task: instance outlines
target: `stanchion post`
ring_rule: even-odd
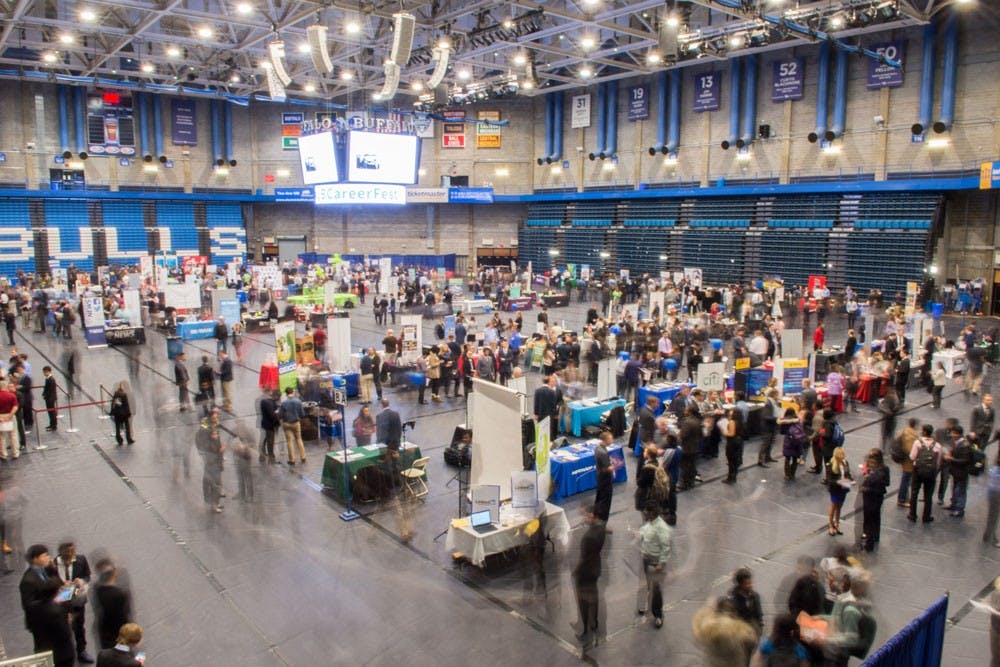
[[[346,501],[347,505],[346,510],[339,515],[343,521],[348,522],[360,518],[360,515],[352,509],[351,498],[349,462],[348,458],[349,454],[346,433],[346,417],[345,413],[346,395],[346,391],[334,388],[334,399],[341,414],[342,444],[344,456],[344,470]]]
[[[70,427],[65,431],[68,433],[75,433],[79,431],[74,427],[73,418],[73,407],[71,403],[68,407]]]

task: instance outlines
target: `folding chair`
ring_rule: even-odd
[[[429,492],[426,482],[424,480],[426,473],[426,467],[430,460],[430,457],[423,457],[415,460],[410,468],[401,471],[407,493],[410,497],[415,499],[427,496]]]

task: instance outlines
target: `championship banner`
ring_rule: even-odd
[[[295,350],[295,322],[280,322],[275,325],[274,329],[276,340],[276,351],[279,379],[279,389],[283,392],[288,387],[295,387],[297,383],[297,370]]]
[[[107,342],[105,332],[105,321],[102,298],[99,296],[83,295],[81,298],[83,307],[84,321],[84,328],[85,338],[87,342],[88,348],[107,347]]]
[[[538,486],[537,491],[539,498],[547,498],[550,494],[551,479],[550,468],[550,417],[546,417],[538,422],[535,429],[535,460]]]

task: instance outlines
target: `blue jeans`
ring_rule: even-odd
[[[910,497],[912,472],[903,471],[902,473],[898,495],[898,502],[903,503],[908,502]]]
[[[966,505],[966,501],[968,481],[968,477],[961,479],[953,477],[952,508],[952,512],[964,512]]]

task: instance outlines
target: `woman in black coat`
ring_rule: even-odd
[[[877,448],[872,448],[869,453],[863,469],[863,478],[860,489],[862,501],[863,517],[861,545],[864,550],[872,552],[880,538],[881,514],[881,508],[887,489],[890,484],[890,473],[884,463],[883,452]]]
[[[115,424],[115,438],[119,447],[123,445],[122,434],[122,429],[124,428],[127,444],[131,446],[134,442],[131,430],[131,411],[129,398],[126,391],[126,385],[123,381],[116,389],[111,400],[110,415],[113,419]]]

